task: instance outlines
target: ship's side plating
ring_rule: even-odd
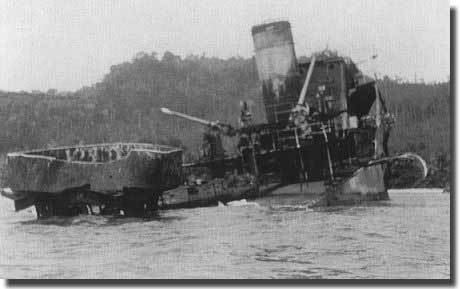
[[[2,195],[14,200],[16,210],[22,210],[34,204],[39,218],[57,215],[66,216],[81,214],[93,213],[117,215],[122,213],[127,216],[141,216],[156,211],[159,197],[163,191],[177,187],[181,182],[182,150],[175,148],[159,145],[136,143],[107,143],[102,144],[62,147],[40,150],[28,151],[8,154],[7,161],[7,180],[8,190],[2,190]]]

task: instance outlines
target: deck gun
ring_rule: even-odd
[[[192,116],[182,113],[170,110],[170,109],[162,107],[161,112],[166,114],[176,116],[185,119],[190,120],[194,122],[202,124],[202,125],[210,127],[210,128],[219,130],[219,132],[224,134],[224,135],[232,137],[236,135],[237,134],[237,130],[232,126],[228,124],[224,123],[220,123],[219,121],[211,121]]]

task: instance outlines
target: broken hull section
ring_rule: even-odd
[[[14,200],[16,210],[20,210],[35,204],[39,215],[73,215],[73,208],[78,207],[99,206],[101,213],[115,212],[117,209],[139,215],[138,210],[145,212],[146,206],[156,210],[156,201],[161,192],[180,186],[181,180],[182,150],[175,148],[150,144],[130,143],[111,143],[82,146],[66,147],[7,154],[7,186],[12,190],[1,194]],[[129,208],[136,207],[136,210]]]
[[[278,183],[270,183],[257,186],[253,184],[234,186],[229,187],[226,183],[224,179],[215,179],[215,180],[197,187],[192,191],[190,187],[182,186],[172,190],[163,193],[158,204],[160,209],[169,209],[190,208],[208,206],[216,206],[220,203],[226,204],[226,203],[243,199],[256,199],[268,195],[281,185]]]
[[[355,171],[351,176],[340,181],[335,181],[328,184],[326,190],[313,206],[351,205],[369,201],[376,201],[389,200],[388,190],[389,176],[389,167],[394,161],[401,160],[410,160],[419,165],[422,173],[420,177],[422,179],[426,177],[428,173],[428,169],[425,160],[415,153],[407,153],[390,157],[384,157],[371,161],[365,166],[361,167]]]
[[[328,188],[323,197],[325,200],[327,206],[336,205],[350,205],[359,203],[365,201],[372,201],[389,200],[387,189],[385,173],[386,169],[386,164],[371,165],[373,166],[362,167],[356,171],[354,173],[351,177],[342,182],[334,183],[328,186]]]
[[[263,198],[276,199],[276,205],[282,205],[286,196],[299,195],[303,195],[299,199],[303,203],[311,207],[316,207],[359,204],[363,202],[389,200],[385,177],[386,164],[377,164],[357,169],[351,176],[340,181],[318,181],[285,185],[275,182],[255,184],[250,184],[228,187],[226,179],[215,179],[205,184],[193,187],[193,189],[182,186],[172,190],[164,192],[160,200],[160,208],[165,209],[188,208],[202,206],[215,206],[220,202],[224,204],[231,201],[243,199],[258,199],[262,203],[266,202]]]
[[[293,184],[281,187],[273,191],[269,196],[279,198],[276,202],[282,204],[283,198],[288,195],[303,195],[299,200],[303,203],[298,205],[305,205],[311,208],[325,207],[330,206],[353,205],[371,201],[376,201],[389,200],[385,177],[385,168],[383,164],[372,166],[359,168],[349,177],[341,180],[329,181],[318,181],[303,183]]]
[[[286,196],[303,195],[299,199],[302,204],[312,208],[332,206],[353,205],[365,202],[389,200],[388,190],[389,176],[389,168],[394,161],[401,160],[411,160],[420,166],[421,178],[426,178],[428,171],[426,163],[420,156],[413,153],[406,153],[401,155],[373,159],[347,174],[343,174],[339,177],[335,177],[333,181],[329,180],[319,180],[302,183],[286,184],[279,182],[279,178],[271,179],[266,175],[257,179],[254,175],[248,174],[246,178],[237,178],[246,182],[234,182],[235,176],[230,176],[224,179],[216,178],[208,182],[199,185],[187,186],[164,192],[160,207],[166,209],[216,205],[220,202],[225,203],[233,200],[262,198],[260,202],[265,203],[264,197],[275,200],[277,205],[283,205]]]

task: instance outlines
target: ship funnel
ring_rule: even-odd
[[[298,66],[294,46],[290,23],[287,21],[279,21],[258,25],[253,27],[251,31],[254,43],[256,62],[259,78],[262,83],[264,102],[268,122],[281,122],[288,121],[290,111],[297,101],[300,90],[300,83],[297,78]]]

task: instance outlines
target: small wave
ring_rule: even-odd
[[[389,237],[379,233],[373,232],[369,232],[371,233],[365,233],[366,236],[370,237],[385,238],[389,238]]]
[[[356,238],[351,236],[345,236],[339,235],[341,236],[337,236],[335,237],[336,241],[349,241],[356,240]]]
[[[390,189],[389,188],[388,193],[441,193],[445,190],[442,188],[407,188],[405,189]]]
[[[274,210],[285,211],[305,211],[311,212],[315,211],[307,206],[309,205],[273,205],[269,207]]]
[[[66,226],[72,226],[84,224],[89,225],[101,225],[107,222],[105,217],[86,216],[80,215],[82,216],[68,217],[60,217],[56,216],[48,217],[43,219],[33,220],[22,221],[21,224],[26,225],[43,225]]]
[[[255,260],[265,262],[283,262],[283,263],[288,261],[288,258],[284,257],[273,257],[262,256],[258,257],[255,257]]]
[[[143,218],[137,218],[118,216],[87,215],[79,215],[72,217],[65,217],[53,216],[41,219],[36,220],[31,220],[19,221],[23,225],[43,225],[66,226],[116,226],[130,223],[157,222],[161,222],[168,223],[184,219],[186,217],[174,216],[168,216],[154,215],[149,217]]]
[[[259,207],[260,205],[258,203],[254,202],[249,202],[245,199],[240,199],[242,200],[232,201],[227,203],[227,206],[233,207],[246,206],[254,206]]]

